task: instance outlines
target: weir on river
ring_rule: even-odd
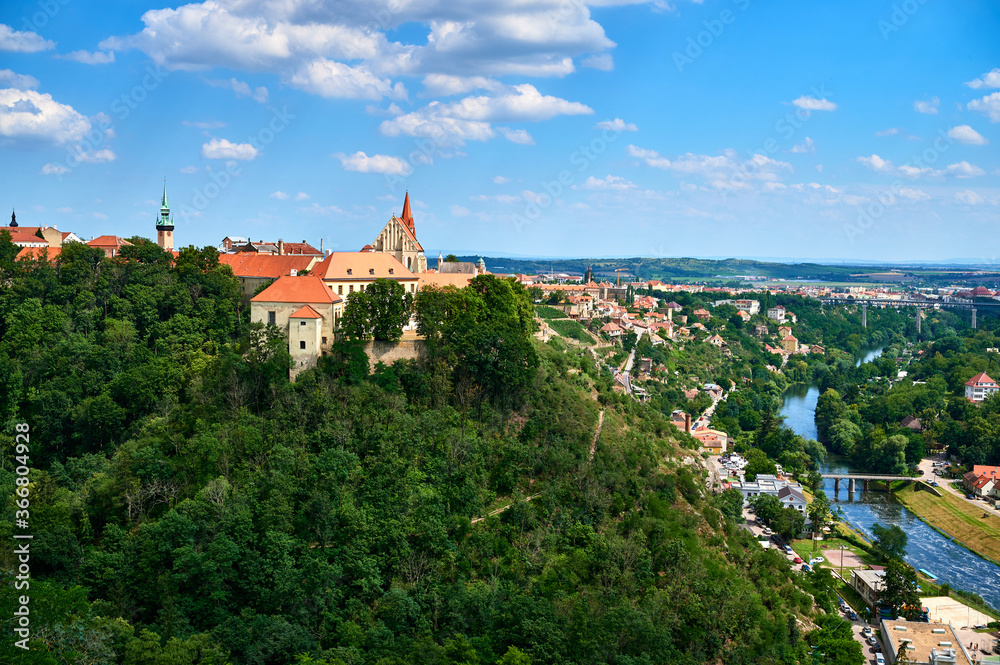
[[[908,535],[906,561],[915,568],[927,570],[937,577],[939,582],[946,582],[954,588],[977,593],[993,607],[1000,608],[1000,567],[978,556],[932,529],[903,506],[894,502],[884,492],[867,492],[859,488],[846,494],[842,490],[838,499],[834,500],[834,480],[825,478],[822,487],[830,498],[834,512],[842,512],[842,519],[868,538],[873,540],[872,527],[876,522],[884,526],[897,525]],[[815,386],[800,384],[791,387],[784,393],[781,414],[784,418],[784,425],[805,438],[817,439],[814,417],[820,390]],[[820,469],[823,474],[862,473],[852,468],[847,460],[830,455]],[[862,362],[867,362],[881,355],[881,348],[867,353]]]

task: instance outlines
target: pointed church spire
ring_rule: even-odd
[[[402,211],[401,220],[411,231],[415,231],[414,224],[409,202],[408,191],[407,191],[405,196],[403,209]]]
[[[16,215],[14,210],[12,207],[12,216],[11,220],[10,227],[14,228],[18,227],[18,225],[16,219]]]

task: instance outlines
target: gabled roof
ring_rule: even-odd
[[[986,373],[980,372],[964,384],[967,386],[974,387],[978,385],[985,384],[994,384],[995,386],[995,381],[989,377]]]
[[[93,247],[108,248],[119,248],[125,246],[130,246],[132,243],[120,237],[112,235],[102,235],[87,242],[86,244]]]
[[[30,258],[35,259],[40,259],[44,255],[50,260],[56,259],[61,253],[61,248],[45,247],[24,247],[17,254],[16,259],[26,259]]]
[[[252,298],[251,302],[315,303],[319,304],[338,303],[342,301],[341,297],[333,293],[329,287],[317,276],[311,274],[303,276],[282,276],[262,292]]]
[[[316,257],[305,255],[284,255],[282,256],[248,252],[235,254],[221,254],[218,262],[230,265],[236,277],[258,277],[275,279],[279,277],[289,275],[293,269],[299,272],[308,269]]]
[[[10,231],[11,241],[15,244],[23,247],[26,246],[46,246],[48,245],[47,241],[37,236],[33,233],[23,232],[19,232],[18,228],[15,228]]]
[[[313,273],[327,281],[366,281],[381,278],[396,280],[415,280],[416,276],[390,254],[382,252],[334,252],[313,268]]]
[[[306,242],[282,242],[281,249],[284,255],[303,255],[322,256],[322,252]]]
[[[463,288],[467,286],[476,275],[464,273],[438,273],[428,272],[418,274],[420,289],[431,286],[438,288],[442,288],[448,286],[453,286],[457,288]]]
[[[323,318],[318,312],[308,305],[304,305],[289,317],[291,318],[302,319],[319,319]]]

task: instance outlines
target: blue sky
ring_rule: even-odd
[[[1000,6],[991,1],[950,3],[928,0],[811,3],[750,0],[643,2],[624,0],[471,0],[344,0],[340,2],[227,0],[184,5],[40,0],[2,3],[0,18],[0,204],[16,208],[24,225],[54,224],[88,238],[100,234],[152,236],[164,176],[180,245],[216,245],[226,234],[319,243],[330,249],[354,250],[371,241],[410,190],[418,236],[427,251],[536,256],[744,256],[927,260],[962,257],[995,264],[1000,251],[995,227],[1000,215]]]

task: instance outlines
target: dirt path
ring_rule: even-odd
[[[603,424],[604,416],[604,410],[602,409],[599,415],[599,419],[596,430],[589,453],[589,458],[592,460],[595,454],[596,448],[597,443],[601,433]]]
[[[508,503],[502,507],[494,510],[487,514],[487,516],[472,519],[471,523],[475,524],[491,517],[502,513],[509,509],[512,503]],[[537,493],[524,498],[525,502],[527,502],[539,497],[541,495]]]

